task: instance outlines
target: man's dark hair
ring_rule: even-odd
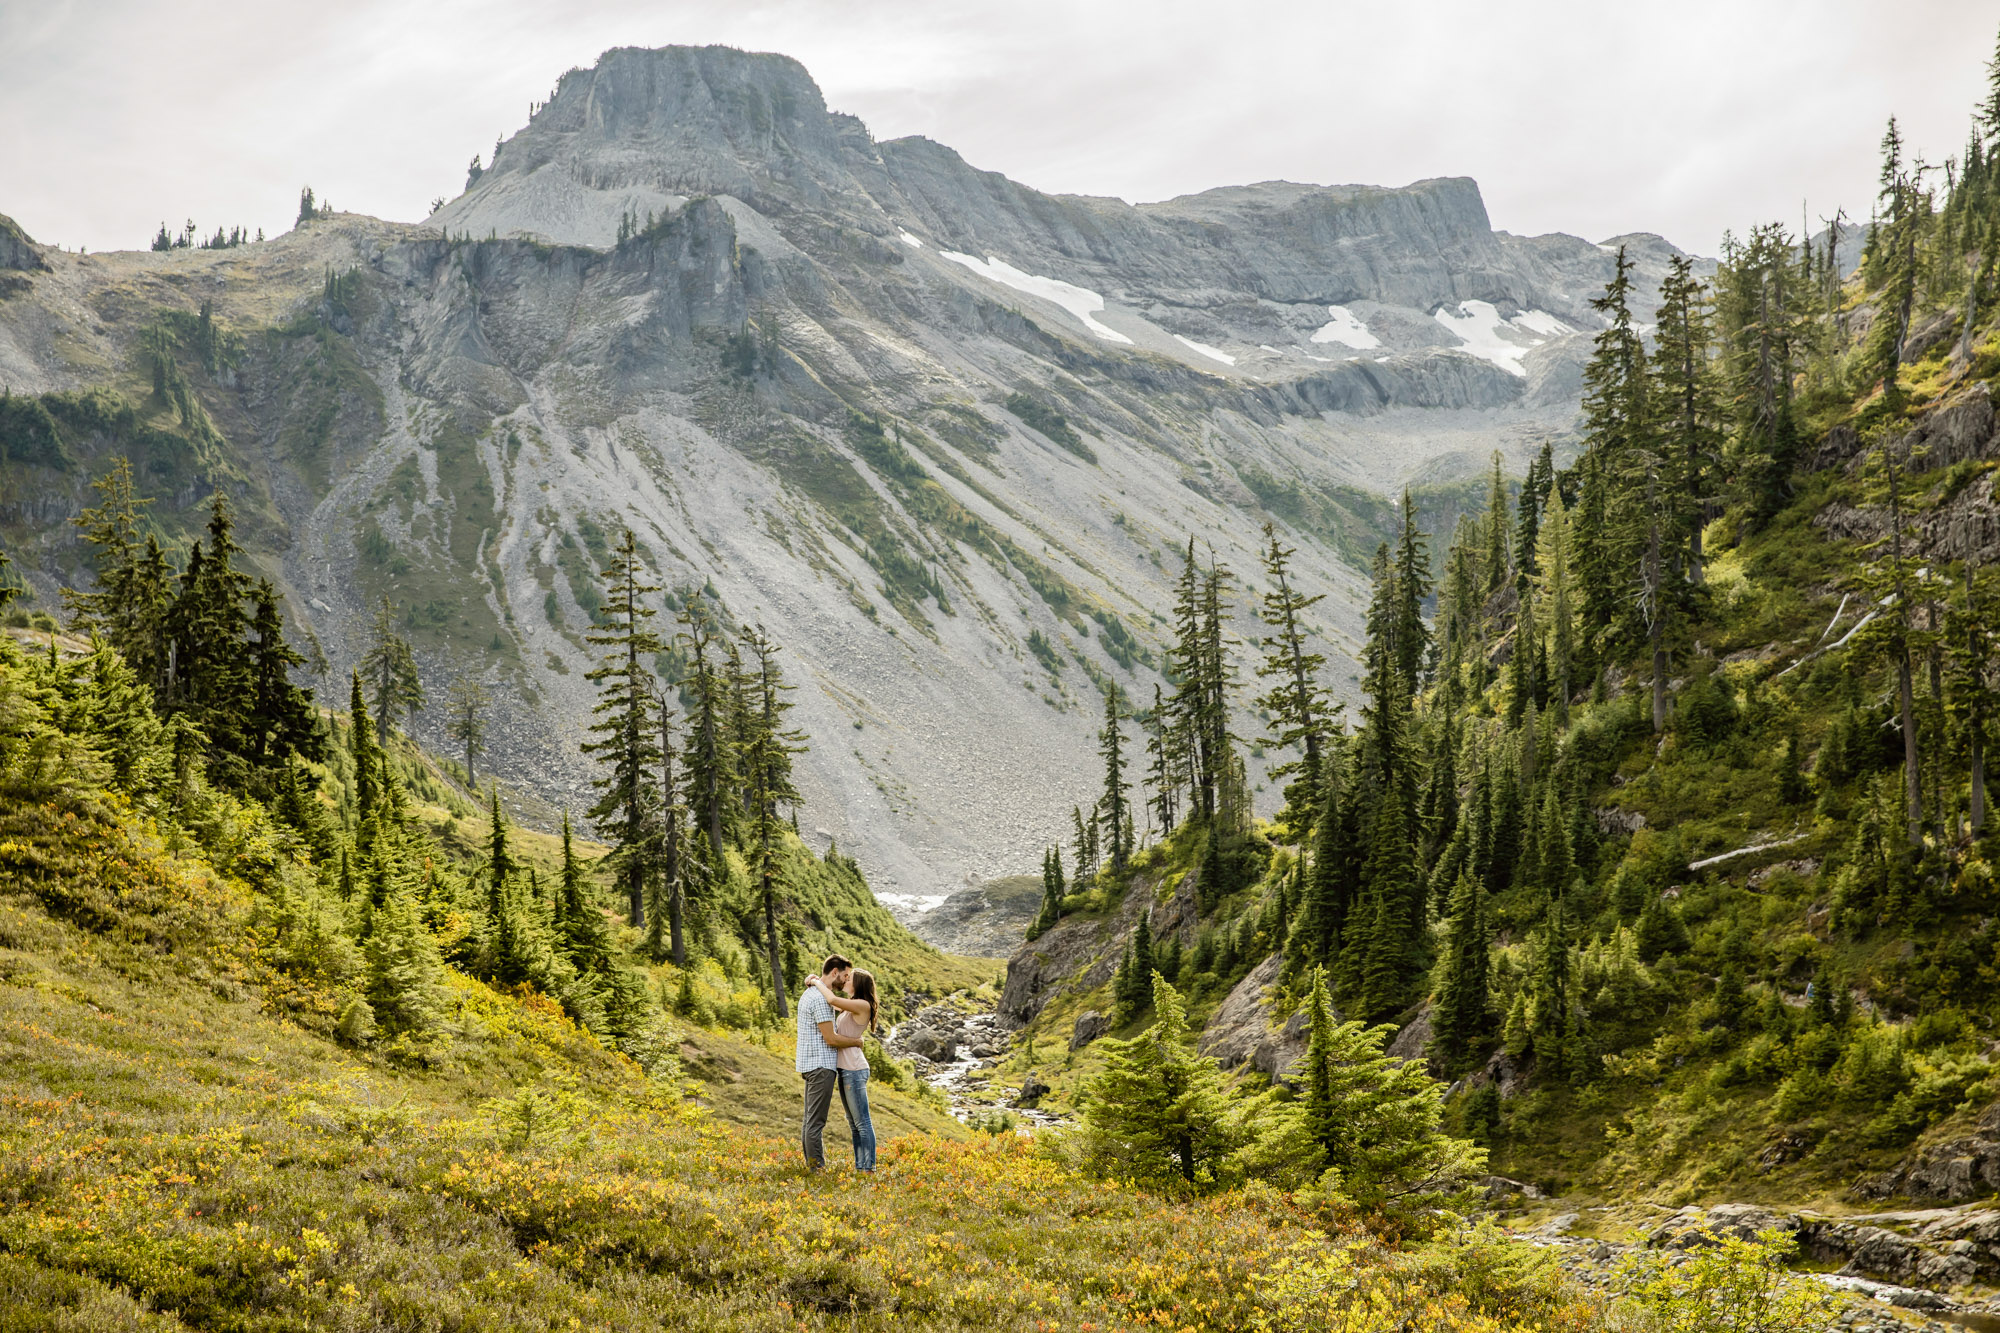
[[[822,965],[821,974],[823,976],[837,970],[849,969],[854,965],[845,957],[837,953],[828,956]]]

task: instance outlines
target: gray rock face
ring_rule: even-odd
[[[12,270],[22,272],[49,271],[49,265],[42,255],[40,247],[9,217],[0,214],[0,270]]]
[[[896,1025],[885,1044],[892,1054],[937,1064],[948,1064],[959,1058],[960,1047],[973,1037],[962,1013],[948,1005],[934,1003]]]
[[[1888,1171],[1859,1182],[1855,1192],[1865,1198],[1904,1197],[1958,1203],[2000,1191],[2000,1103],[1981,1114],[1970,1133],[1920,1148]]]
[[[957,891],[912,923],[915,929],[929,942],[948,952],[974,956],[1000,958],[1009,956],[1022,944],[1026,931],[1039,914],[1043,884],[1038,877],[1011,875]]]
[[[1786,1214],[1750,1204],[1720,1204],[1705,1209],[1685,1208],[1651,1231],[1647,1242],[1656,1248],[1687,1249],[1715,1244],[1719,1235],[1751,1239],[1768,1230],[1794,1235],[1805,1254],[1819,1262],[1840,1264],[1842,1275],[1936,1291],[1952,1290],[1976,1282],[1991,1284],[2000,1274],[2000,1212],[1969,1209],[1943,1209],[1834,1218],[1805,1214]],[[1898,1304],[1923,1305],[1914,1295]]]
[[[1283,957],[1274,953],[1256,966],[1231,991],[1203,1029],[1196,1048],[1228,1070],[1246,1064],[1275,1080],[1286,1082],[1305,1048],[1309,1016],[1303,1012],[1293,1014],[1282,1024],[1276,1023],[1270,1009],[1270,993],[1282,971]]]
[[[1057,994],[1085,994],[1112,979],[1128,938],[1136,929],[1141,911],[1152,913],[1153,882],[1142,879],[1132,884],[1118,912],[1110,919],[1066,918],[1037,938],[1022,945],[1009,960],[1004,986],[997,1010],[1003,1019],[1016,1023],[1030,1022]],[[1160,926],[1153,922],[1156,938]]]
[[[1081,1049],[1106,1034],[1110,1029],[1110,1017],[1095,1010],[1088,1010],[1077,1016],[1068,1048],[1073,1051]]]

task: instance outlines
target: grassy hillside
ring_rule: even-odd
[[[1386,1251],[1352,1220],[1266,1190],[1182,1204],[1083,1178],[1051,1150],[1011,1136],[970,1138],[920,1102],[879,1090],[876,1111],[888,1144],[876,1179],[806,1178],[777,1108],[794,1092],[783,1038],[762,1043],[670,1019],[673,1057],[642,1070],[537,995],[447,974],[447,1034],[421,1062],[339,1043],[310,1020],[335,1006],[283,945],[272,898],[242,878],[256,862],[204,849],[183,830],[47,767],[28,744],[21,659],[0,656],[0,1122],[0,1327],[65,1329],[546,1328],[912,1328],[1312,1327],[1337,1303],[1357,1329],[1389,1328],[1414,1309],[1434,1328],[1587,1327],[1593,1317],[1544,1263],[1477,1237]]]

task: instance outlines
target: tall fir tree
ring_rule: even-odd
[[[645,888],[653,850],[657,795],[650,780],[659,757],[652,720],[653,675],[642,660],[663,651],[663,644],[647,625],[654,612],[641,599],[658,588],[643,582],[643,568],[632,531],[626,528],[603,573],[606,594],[604,619],[586,641],[604,651],[599,665],[586,675],[600,690],[590,731],[596,738],[581,747],[598,760],[603,770],[595,781],[599,796],[588,816],[615,839],[613,856],[625,887],[629,924],[637,929],[645,925]]]
[[[1108,837],[1108,866],[1114,876],[1123,874],[1131,851],[1126,842],[1128,812],[1126,794],[1131,787],[1124,777],[1126,768],[1119,693],[1115,685],[1104,690],[1105,702],[1104,724],[1099,734],[1100,753],[1104,766],[1104,789],[1099,801],[1099,809],[1104,816]]]
[[[1723,442],[1720,406],[1711,358],[1712,344],[1706,285],[1693,274],[1693,261],[1683,254],[1670,259],[1668,275],[1662,280],[1655,330],[1655,395],[1663,449],[1676,456],[1679,485],[1686,489],[1681,532],[1675,534],[1688,586],[1699,587],[1705,582],[1703,532],[1712,502],[1713,479],[1721,461]]]
[[[287,643],[274,589],[268,580],[260,580],[254,591],[249,651],[252,703],[246,718],[250,760],[259,770],[286,770],[293,755],[317,762],[323,751],[312,691],[291,684],[290,670],[305,663],[305,658]]]
[[[1475,875],[1461,871],[1451,892],[1449,938],[1442,976],[1437,985],[1433,1022],[1433,1053],[1448,1075],[1472,1068],[1480,1058],[1491,1031],[1489,980],[1490,931],[1486,918],[1483,885]]]
[[[562,816],[562,854],[554,920],[560,947],[578,973],[603,972],[611,966],[612,940],[608,922],[593,900],[587,870],[574,851],[572,824],[567,809]]]
[[[664,695],[658,701],[660,770],[659,805],[660,814],[659,845],[655,879],[659,892],[659,900],[648,905],[648,952],[657,959],[664,955],[679,969],[687,966],[685,931],[687,900],[688,863],[684,855],[681,793],[675,770],[673,707]],[[662,941],[663,920],[666,936]]]
[[[713,615],[705,598],[691,595],[680,610],[681,640],[687,645],[688,672],[680,684],[684,694],[691,697],[690,736],[685,755],[687,806],[693,827],[704,835],[710,876],[718,881],[725,875],[724,830],[728,793],[734,782],[734,759],[727,730],[730,699],[729,684],[722,673]]]
[[[1158,1019],[1147,1031],[1128,1041],[1106,1041],[1107,1064],[1088,1089],[1084,1112],[1093,1158],[1121,1177],[1151,1184],[1188,1187],[1214,1178],[1241,1141],[1240,1119],[1219,1068],[1194,1050],[1184,1000],[1173,986],[1156,973],[1144,978]]]
[[[399,632],[395,604],[385,596],[376,610],[372,623],[370,648],[361,660],[360,669],[373,694],[373,706],[378,743],[386,745],[389,730],[399,721],[422,709],[425,699],[420,674],[411,645]]]
[[[785,827],[780,807],[795,806],[800,798],[792,779],[792,756],[805,750],[803,734],[784,725],[784,714],[794,706],[785,696],[789,690],[776,659],[777,648],[758,627],[745,632],[744,641],[751,654],[751,724],[742,755],[744,785],[750,804],[750,847],[758,904],[762,914],[776,1010],[781,1019],[788,1011],[778,928],[779,897],[784,888],[782,858]]]
[[[475,758],[483,751],[486,732],[486,711],[491,703],[491,696],[482,683],[471,674],[461,674],[453,682],[448,692],[446,735],[462,744],[467,786],[476,788]]]
[[[1257,669],[1258,678],[1272,682],[1256,704],[1269,714],[1269,739],[1274,748],[1298,750],[1298,757],[1272,767],[1268,776],[1273,783],[1294,780],[1283,788],[1287,804],[1280,821],[1304,839],[1320,806],[1319,785],[1324,733],[1329,718],[1338,712],[1320,678],[1326,657],[1308,649],[1302,617],[1323,599],[1324,594],[1305,595],[1292,586],[1291,559],[1296,550],[1281,544],[1273,524],[1264,525],[1263,569],[1272,586],[1262,595],[1259,615],[1268,632],[1263,638],[1264,659]]]

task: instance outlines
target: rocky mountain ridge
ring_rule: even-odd
[[[566,805],[584,804],[594,568],[618,527],[633,527],[670,610],[700,591],[783,644],[813,753],[803,761],[804,829],[858,857],[888,902],[912,916],[958,887],[1025,868],[1093,795],[1101,687],[1150,703],[1169,589],[1190,534],[1255,589],[1261,525],[1276,522],[1309,590],[1328,594],[1313,628],[1339,664],[1355,638],[1367,555],[1393,525],[1389,496],[1406,481],[1481,474],[1496,447],[1516,469],[1544,441],[1568,438],[1593,294],[1610,272],[1613,245],[1493,232],[1472,181],[1435,179],[1400,189],[1262,183],[1147,205],[1038,194],[922,138],[876,143],[858,120],[832,112],[797,61],[718,48],[609,51],[592,69],[573,71],[460,197],[420,226],[322,214],[259,246],[81,256],[10,240],[14,279],[0,301],[0,380],[17,396],[108,387],[139,408],[139,423],[66,426],[61,458],[6,457],[0,533],[42,601],[85,576],[70,519],[89,501],[88,480],[114,453],[130,453],[169,533],[220,483],[239,499],[250,544],[337,679],[364,650],[371,611],[386,595],[402,614],[435,699],[455,673],[478,673],[497,697],[491,766]],[[207,307],[225,334],[225,354],[176,356],[218,438],[211,443],[148,396],[150,332]],[[1632,237],[1648,292],[1673,250],[1657,237]],[[436,712],[418,715],[418,734],[448,751]]]

